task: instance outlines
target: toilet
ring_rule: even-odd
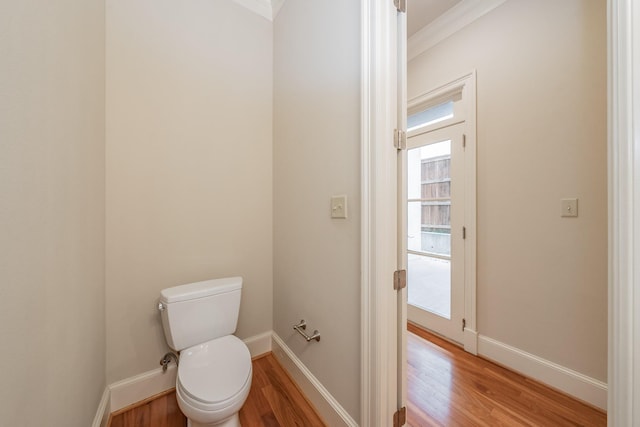
[[[189,427],[217,426],[222,427],[240,427],[238,414],[249,393],[252,376],[252,368],[250,352],[244,342],[232,335],[236,329],[240,305],[242,282],[242,277],[231,277],[188,284],[165,289],[161,291],[159,307],[165,336],[169,347],[180,353],[176,384],[176,394],[179,407],[187,418]]]

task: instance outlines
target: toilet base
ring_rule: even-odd
[[[239,420],[239,416],[237,412],[235,414],[228,418],[219,422],[210,424],[201,424],[188,419],[187,423],[187,427],[241,427]]]

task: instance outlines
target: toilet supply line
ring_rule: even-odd
[[[177,367],[179,364],[179,358],[176,354],[172,352],[169,352],[164,355],[160,361],[160,366],[161,364],[163,372],[167,372],[168,364],[171,362],[172,358],[175,362]]]

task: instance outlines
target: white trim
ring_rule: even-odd
[[[552,387],[606,411],[607,405],[607,384],[601,381],[592,378],[514,347],[508,345],[485,336],[481,335],[478,338],[478,354],[499,364]]]
[[[110,392],[110,411],[114,412],[133,404],[141,401],[157,394],[175,387],[176,381],[177,370],[175,365],[171,365],[164,374],[161,367],[114,383],[109,386]]]
[[[338,426],[357,427],[358,425],[348,413],[322,384],[274,331],[272,336],[273,342],[272,346],[273,350],[273,354],[280,363],[294,380],[306,397],[312,404],[327,425],[334,426]]]
[[[463,101],[466,106],[465,123],[466,146],[465,151],[465,209],[464,218],[466,230],[465,249],[465,316],[466,322],[464,340],[464,349],[471,354],[477,354],[477,299],[477,155],[478,149],[477,126],[477,79],[476,70],[473,70],[465,80]]]
[[[272,350],[272,343],[271,339],[273,331],[268,331],[261,334],[248,338],[243,341],[249,349],[252,358],[254,358],[266,354]]]
[[[236,3],[265,18],[269,20],[273,19],[272,5],[270,0],[232,0]]]
[[[110,412],[111,414],[110,403],[110,388],[106,386],[102,396],[95,415],[92,427],[106,427],[108,420]]]
[[[608,405],[608,422],[610,426],[640,426],[640,312],[640,218],[640,186],[636,180],[640,172],[640,150],[638,144],[640,124],[640,87],[637,83],[640,78],[640,26],[640,9],[634,0],[608,0],[608,89],[609,97],[608,114],[609,232],[609,359],[608,373],[610,389]]]
[[[469,327],[465,327],[463,339],[463,344],[464,350],[474,355],[478,355],[478,339],[479,335],[477,331]]]
[[[395,152],[396,162],[396,231],[397,235],[396,254],[397,261],[396,269],[408,271],[407,238],[406,240],[408,221],[407,223],[408,204],[404,203],[408,199],[407,170],[407,149]],[[397,338],[397,381],[398,395],[396,401],[396,408],[407,407],[408,403],[408,336],[407,332],[408,314],[408,289],[406,286],[396,291],[397,318],[395,327]],[[407,39],[407,13],[398,13],[396,20],[397,51],[395,60],[397,65],[396,128],[405,132],[405,139],[407,130],[407,90],[408,78]]]
[[[407,103],[407,110],[412,114],[455,98],[462,97],[463,90],[469,85],[473,85],[472,96],[473,100],[462,100],[466,104],[475,101],[476,92],[475,91],[476,71],[474,70],[444,85],[439,86],[424,93],[411,98]],[[468,115],[466,111],[461,111],[462,116],[461,120],[466,120]],[[438,122],[436,128],[445,126],[442,122]],[[454,117],[454,120],[460,121],[460,117]],[[475,104],[472,106],[475,108]]]
[[[286,0],[233,0],[234,2],[267,19],[270,21],[273,21],[277,15]]]
[[[271,19],[274,20],[277,16],[285,2],[285,0],[272,0],[272,15]]]
[[[408,48],[408,60],[410,61],[422,53],[429,49],[497,7],[504,3],[507,0],[485,0],[481,1],[473,0],[463,0],[409,38],[407,46]]]
[[[392,287],[392,279],[397,261],[397,189],[395,185],[397,178],[396,158],[397,154],[392,142],[393,129],[397,126],[397,32],[396,11],[392,1],[361,0],[362,16],[361,28],[362,44],[362,80],[361,109],[362,119],[361,154],[361,265],[362,269],[361,290],[361,425],[369,427],[388,426],[397,408],[398,394],[398,376],[397,343],[398,313],[397,294]]]

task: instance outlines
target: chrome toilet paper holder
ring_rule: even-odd
[[[313,334],[310,336],[306,333],[306,329],[307,325],[304,319],[297,324],[293,326],[293,329],[297,331],[298,333],[304,337],[307,342],[314,340],[318,342],[320,341],[320,334],[318,330],[314,330]]]

